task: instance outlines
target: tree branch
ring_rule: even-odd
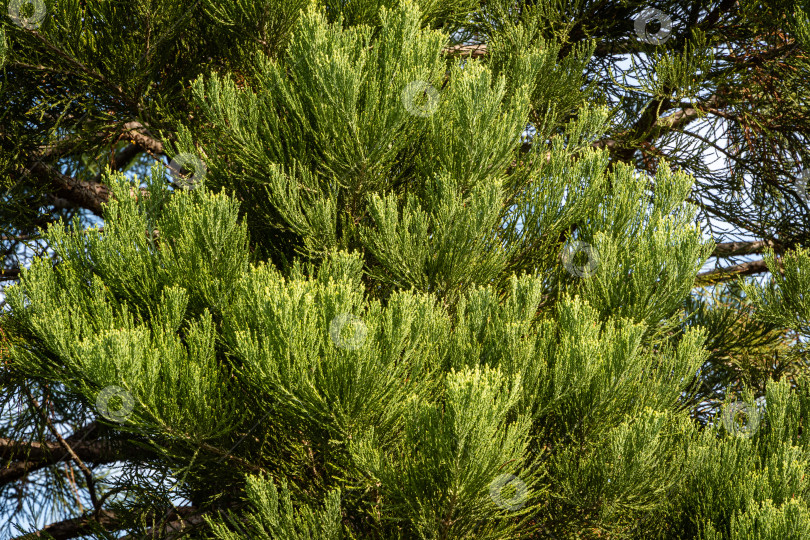
[[[488,55],[486,42],[481,44],[465,45],[457,45],[445,48],[443,51],[445,54],[456,55],[463,57],[480,58]]]
[[[37,538],[51,538],[55,540],[68,540],[96,532],[99,526],[109,532],[121,530],[128,526],[126,520],[127,514],[123,514],[110,510],[102,510],[95,518],[90,514],[52,524],[38,531],[18,537],[14,540],[33,540]],[[165,515],[163,519],[173,519],[192,514],[196,511],[196,507],[178,507]],[[198,518],[189,518],[186,523],[193,521],[197,522]],[[147,519],[154,519],[154,517],[147,517]]]
[[[668,116],[663,117],[659,117],[651,131],[652,137],[650,138],[655,138],[666,132],[684,127],[699,117],[701,112],[717,111],[717,108],[724,105],[716,95],[712,95],[706,100],[681,109]]]
[[[0,282],[5,281],[12,281],[18,279],[21,271],[19,267],[13,267],[15,268],[4,269],[0,269]]]
[[[20,441],[12,439],[0,438],[0,459],[12,461],[8,465],[0,468],[0,485],[4,485],[17,480],[31,472],[58,463],[67,455],[59,442]],[[141,448],[130,445],[113,445],[109,441],[97,440],[86,441],[82,440],[96,428],[96,423],[92,423],[65,439],[76,455],[82,461],[96,464],[111,463],[118,461],[142,459],[148,457],[148,453]]]
[[[85,516],[74,518],[51,524],[38,531],[18,537],[14,540],[33,540],[37,538],[46,538],[54,540],[66,540],[75,538],[96,532],[99,526],[105,529],[116,526],[119,522],[121,518],[116,512],[108,510],[103,510],[94,518],[91,516]]]
[[[146,533],[146,538],[158,538],[162,540],[173,540],[185,534],[190,529],[205,524],[204,514],[197,514],[187,515],[187,517],[171,521],[160,528],[152,528]],[[126,535],[119,540],[135,540],[137,536],[131,535]]]
[[[599,41],[594,50],[594,56],[599,57],[603,57],[611,55],[621,55],[630,53],[635,51],[639,48],[630,39],[618,42]],[[447,47],[443,50],[445,54],[464,57],[477,58],[482,58],[489,54],[486,43],[480,43],[482,44],[458,45]]]
[[[775,249],[777,251],[781,251],[780,246],[772,240],[760,240],[762,241],[742,242],[730,242],[717,244],[711,256],[716,257],[729,257],[763,252],[767,248]]]
[[[96,182],[82,181],[62,174],[50,166],[40,162],[35,162],[29,169],[32,176],[41,181],[57,186],[56,196],[67,200],[89,210],[98,216],[102,217],[102,204],[108,200],[110,190],[102,184]]]
[[[764,260],[758,260],[735,265],[725,268],[716,269],[711,271],[698,274],[696,278],[702,282],[720,282],[729,280],[738,276],[750,275],[768,272],[769,270]]]
[[[123,126],[124,132],[124,136],[130,139],[133,144],[136,144],[154,156],[157,154],[164,154],[164,146],[162,142],[143,132],[148,132],[147,127],[137,121],[128,122]]]
[[[90,494],[94,509],[97,513],[101,511],[101,505],[98,499],[97,492],[95,486],[95,477],[93,473],[76,453],[72,446],[64,439],[56,428],[48,415],[42,408],[26,385],[25,390],[27,395],[34,407],[43,419],[52,434],[57,440],[60,446],[65,449],[84,475],[88,490]]]

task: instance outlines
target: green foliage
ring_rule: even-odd
[[[799,248],[778,259],[772,251],[765,255],[766,263],[773,273],[771,279],[764,285],[753,283],[740,283],[743,289],[757,308],[763,320],[796,329],[807,335],[810,331],[810,302],[805,293],[810,287],[810,253],[805,249]]]
[[[451,371],[447,376],[440,405],[412,399],[405,403],[403,436],[394,449],[380,443],[389,436],[384,430],[369,430],[356,442],[355,457],[387,503],[383,505],[383,520],[401,523],[406,537],[433,538],[449,537],[468,538],[501,538],[510,534],[514,526],[509,520],[497,519],[505,514],[499,506],[519,510],[531,497],[528,474],[521,475],[520,494],[489,496],[500,474],[523,469],[528,423],[524,415],[509,423],[508,414],[519,398],[519,377],[510,385],[497,370]]]
[[[318,268],[298,266],[287,278],[270,265],[249,262],[245,225],[239,223],[238,203],[223,194],[215,195],[203,187],[171,194],[158,186],[156,169],[137,198],[123,177],[110,176],[114,197],[107,208],[105,231],[52,227],[45,233],[61,258],[55,269],[39,261],[8,294],[15,321],[9,328],[32,344],[11,351],[16,368],[61,383],[93,404],[103,386],[121,386],[133,396],[136,407],[120,428],[123,432],[155,434],[147,446],[173,464],[208,469],[220,459],[252,465],[290,482],[290,497],[310,505],[340,488],[346,534],[388,537],[501,537],[515,534],[550,503],[588,516],[594,504],[593,483],[619,513],[601,515],[604,525],[655,511],[682,450],[685,416],[672,410],[704,356],[699,332],[689,332],[674,346],[646,347],[646,323],[602,313],[581,298],[561,297],[554,315],[537,319],[544,288],[542,277],[511,277],[504,298],[491,283],[461,292],[455,309],[449,312],[436,292],[396,291],[383,302],[367,298],[356,272],[363,266],[359,254],[336,254]],[[216,474],[195,472],[191,484],[202,482],[222,493],[243,482],[235,470],[220,468]],[[265,525],[284,521],[262,502],[256,515]],[[436,205],[454,201],[448,188],[433,195]],[[244,439],[244,429],[264,425],[255,438]],[[246,395],[251,397],[251,414],[239,414]],[[327,523],[308,514],[299,523]],[[329,498],[327,514],[332,515],[337,499]]]
[[[282,481],[280,494],[274,482],[259,476],[249,476],[246,483],[246,497],[255,510],[247,515],[244,521],[232,516],[229,522],[237,531],[231,530],[222,523],[211,523],[215,537],[221,540],[237,540],[246,536],[262,540],[339,540],[344,537],[340,523],[340,491],[331,492],[325,499],[323,509],[315,510],[305,506],[294,509],[290,493],[286,483]]]
[[[596,146],[622,108],[644,114],[665,102],[610,104],[585,73],[598,44],[593,40],[571,45],[563,1],[517,10],[499,0],[482,7],[465,0],[383,2],[203,1],[199,20],[176,2],[96,3],[56,2],[43,32],[77,61],[68,70],[91,86],[76,97],[64,92],[25,111],[47,119],[45,132],[54,135],[101,89],[160,96],[136,111],[180,126],[165,148],[170,156],[193,155],[205,163],[208,175],[191,189],[167,188],[162,166],[132,178],[96,164],[98,145],[81,147],[85,177],[98,175],[111,194],[103,209],[104,227],[84,228],[81,219],[57,221],[42,232],[54,259],[38,258],[6,292],[4,372],[30,400],[47,398],[96,419],[100,441],[141,451],[132,476],[107,479],[133,531],[184,496],[206,521],[188,537],[232,539],[451,538],[771,539],[804,537],[808,529],[810,439],[803,431],[810,409],[810,382],[798,368],[787,377],[731,376],[742,349],[766,361],[784,351],[785,326],[807,335],[810,318],[810,252],[799,249],[778,259],[767,256],[773,279],[690,298],[696,275],[713,250],[698,228],[693,176],[661,160],[648,176]],[[680,49],[651,52],[652,72],[638,79],[640,89],[657,99],[694,100],[707,88],[683,80],[714,65],[707,36],[696,30]],[[121,10],[135,23],[134,37],[157,32],[144,52],[134,39],[100,61],[110,80],[88,69]],[[467,22],[492,35],[488,59],[447,59],[441,52]],[[167,73],[161,89],[141,86],[149,70],[172,54],[193,56],[211,50],[210,63]],[[126,414],[112,419],[103,401],[111,388],[122,391]],[[10,127],[27,136],[13,157],[45,144],[20,124]],[[38,36],[13,29],[8,50],[37,43]],[[718,415],[699,410],[697,399],[722,405]],[[170,108],[173,95],[191,95],[184,107]],[[522,144],[527,129],[536,135],[529,151]],[[34,97],[14,88],[15,104]],[[213,53],[233,45],[227,62]],[[619,16],[634,6],[613,6]]]

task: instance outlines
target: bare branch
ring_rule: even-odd
[[[136,121],[125,123],[123,127],[125,131],[124,136],[128,137],[133,142],[154,156],[157,154],[164,154],[164,146],[162,142],[152,137],[147,134],[148,130],[146,126]]]
[[[20,441],[12,439],[0,438],[0,459],[9,460],[9,464],[0,468],[0,485],[4,485],[22,478],[30,472],[58,463],[67,455],[59,442]],[[96,464],[109,463],[128,460],[132,461],[148,457],[148,452],[141,448],[131,445],[114,445],[108,441],[96,440],[87,441],[83,440],[95,427],[95,422],[69,436],[66,441],[71,447],[78,458],[85,462]]]
[[[712,256],[717,257],[727,257],[751,254],[756,253],[761,253],[768,248],[779,250],[779,245],[772,240],[760,240],[762,241],[742,242],[734,242],[720,243],[715,246]]]
[[[481,44],[467,45],[457,45],[445,48],[443,52],[447,54],[456,55],[463,57],[478,58],[483,57],[487,55],[487,45],[484,43]]]
[[[56,196],[65,199],[91,211],[98,216],[102,217],[102,204],[108,200],[110,190],[104,185],[96,182],[82,181],[62,174],[53,168],[41,162],[36,162],[29,169],[32,176],[41,181],[57,186]]]
[[[729,280],[740,276],[758,274],[770,271],[769,270],[764,260],[758,260],[735,265],[725,268],[717,269],[696,275],[698,280],[704,282],[720,282]]]
[[[64,448],[82,472],[85,478],[94,508],[96,512],[101,511],[101,506],[98,499],[95,487],[95,477],[93,473],[76,453],[70,444],[61,435],[53,424],[50,418],[40,405],[26,386],[26,393],[34,407],[43,419],[48,427],[53,436],[57,439],[62,448]]]
[[[0,269],[0,281],[12,281],[18,279],[21,271],[19,267],[13,267],[15,268],[4,269]]]
[[[112,530],[119,530],[115,528],[121,518],[116,512],[108,510],[104,510],[94,518],[90,515],[66,520],[49,525],[39,531],[18,537],[14,540],[32,540],[38,538],[44,538],[56,540],[66,540],[75,538],[89,534],[96,531],[99,526],[108,530],[112,527]]]
[[[94,517],[90,514],[52,524],[39,531],[18,537],[14,540],[33,540],[37,538],[47,538],[57,540],[68,540],[96,532],[100,527],[109,532],[121,530],[129,526],[125,520],[127,515],[109,510],[103,510]],[[195,507],[178,507],[165,515],[164,519],[172,519],[196,513]],[[189,518],[185,523],[197,522],[199,518]]]

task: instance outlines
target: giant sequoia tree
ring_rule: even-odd
[[[800,539],[810,537],[810,445],[802,430],[810,408],[802,338],[810,333],[810,253],[804,250],[807,211],[804,143],[810,26],[801,5],[791,2],[609,3],[446,0],[329,2],[224,0],[134,2],[10,0],[0,28],[0,176],[5,188],[0,220],[8,286],[4,291],[0,465],[2,537],[290,539],[387,538]],[[738,264],[734,256],[765,252],[765,258]],[[743,277],[766,269],[772,278],[764,283]],[[725,155],[720,166],[710,164],[709,148]],[[699,273],[711,257],[719,269]]]

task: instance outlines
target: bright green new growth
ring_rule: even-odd
[[[106,209],[104,231],[52,226],[47,235],[61,263],[37,262],[8,293],[13,366],[74,394],[92,408],[102,388],[121,385],[134,397],[135,408],[124,424],[111,426],[154,453],[153,467],[182,481],[183,494],[221,512],[205,516],[216,538],[302,539],[371,538],[508,538],[601,533],[610,538],[799,539],[810,530],[807,439],[796,421],[810,410],[810,391],[771,382],[758,430],[742,437],[720,419],[700,432],[682,404],[707,356],[700,329],[684,329],[682,306],[711,247],[696,228],[690,177],[662,165],[654,177],[638,176],[628,166],[611,167],[606,153],[588,148],[607,123],[608,110],[596,107],[563,124],[565,109],[582,105],[581,79],[561,77],[547,96],[549,146],[516,158],[535,80],[551,80],[559,66],[517,29],[492,49],[492,65],[470,61],[445,66],[440,54],[447,36],[420,23],[442,9],[406,3],[354,17],[378,26],[345,26],[312,7],[300,16],[284,60],[256,59],[256,89],[216,75],[193,82],[199,107],[212,126],[206,133],[183,131],[178,151],[202,154],[210,172],[204,186],[187,191],[168,192],[156,167],[141,192],[121,175],[108,175],[113,195]],[[773,289],[746,290],[774,318],[807,324],[810,305],[791,292],[809,290],[810,256],[802,252],[788,260]],[[410,113],[402,92],[415,80],[442,88],[446,68],[451,74],[437,106],[426,116]],[[572,241],[588,243],[599,256],[591,276],[578,277],[567,272],[560,252]],[[224,21],[242,15],[238,4],[217,7]],[[520,479],[497,494],[503,474]],[[572,100],[554,109],[562,93]]]
[[[778,260],[772,251],[766,253],[765,262],[773,273],[772,279],[767,284],[742,283],[743,289],[759,309],[762,319],[802,331],[805,336],[810,332],[810,300],[806,291],[810,290],[810,251],[800,248],[790,252]]]
[[[269,428],[261,445],[245,440],[225,459],[249,461],[274,475],[301,475],[314,466],[322,468],[311,484],[318,492],[339,485],[357,510],[376,507],[358,494],[374,487],[383,503],[375,528],[423,537],[505,537],[517,526],[514,516],[494,503],[488,490],[501,473],[515,474],[527,487],[526,503],[517,514],[527,514],[549,494],[549,484],[536,484],[545,473],[573,505],[581,488],[601,478],[628,501],[616,500],[625,513],[653,508],[654,494],[672,483],[671,470],[682,445],[669,434],[677,423],[669,412],[703,359],[697,333],[689,333],[676,348],[647,349],[644,322],[603,316],[583,300],[562,299],[553,318],[535,320],[543,289],[541,277],[512,277],[502,299],[492,285],[473,288],[460,299],[453,316],[423,292],[396,292],[384,302],[365,300],[355,273],[363,262],[354,255],[336,254],[312,277],[296,271],[287,280],[269,266],[250,264],[245,234],[233,199],[203,190],[165,194],[152,178],[147,191],[135,201],[125,180],[113,177],[114,194],[103,233],[52,229],[48,235],[63,261],[53,269],[39,262],[8,295],[19,326],[38,336],[40,349],[54,351],[51,360],[19,349],[15,357],[48,380],[64,382],[92,403],[101,388],[115,383],[129,390],[138,404],[123,428],[133,433],[153,433],[166,452],[179,453],[175,466],[180,468],[183,442],[200,441],[223,451],[256,421]],[[562,447],[549,462],[539,443],[559,444],[568,427],[600,443],[571,474],[572,459]],[[329,323],[344,312],[359,316],[367,332],[358,347],[339,347]],[[222,483],[238,481],[225,466],[215,473]],[[656,220],[638,224],[641,236]],[[618,469],[611,454],[626,454]]]
[[[222,524],[212,524],[216,537],[225,540],[240,540],[247,535],[258,540],[338,540],[344,537],[341,532],[340,493],[336,491],[327,495],[323,509],[313,510],[306,506],[296,510],[291,500],[291,495],[286,483],[282,482],[280,495],[278,489],[274,483],[261,477],[249,476],[246,482],[246,494],[256,507],[256,513],[249,516],[245,523],[232,519],[227,521],[232,529]]]

